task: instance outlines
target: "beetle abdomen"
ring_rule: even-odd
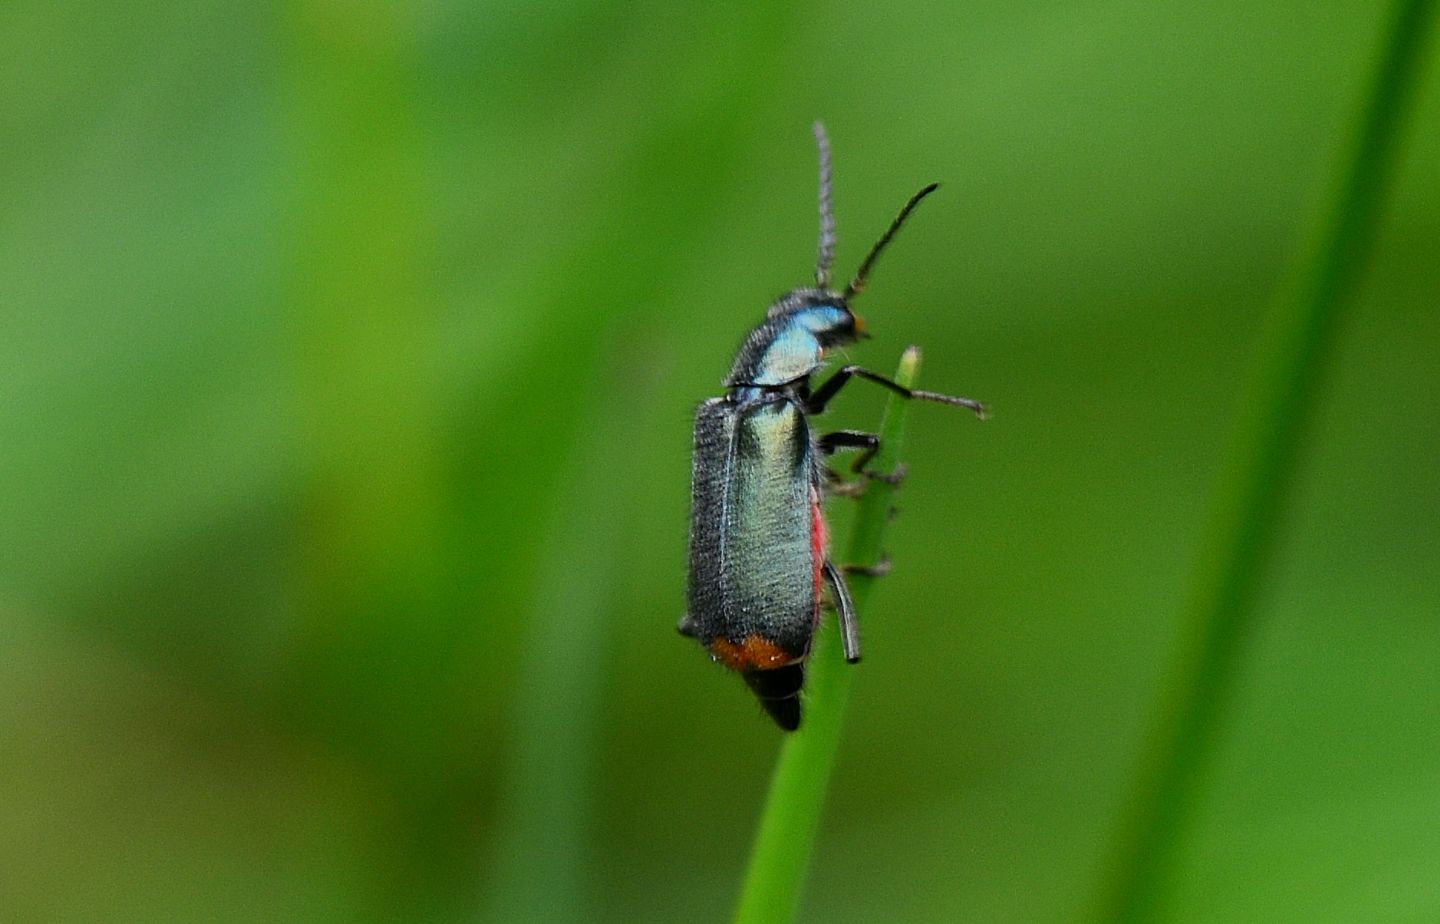
[[[785,730],[792,731],[798,729],[801,719],[800,691],[803,687],[805,678],[805,662],[795,662],[778,669],[747,672],[743,675],[750,687],[772,718]]]
[[[807,654],[817,609],[816,558],[814,535],[814,445],[805,412],[790,398],[767,395],[755,400],[713,399],[702,405],[696,417],[689,564],[689,611],[685,630],[707,646],[716,659],[741,672],[777,669]]]

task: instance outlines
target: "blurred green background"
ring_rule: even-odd
[[[716,921],[729,916],[779,736],[741,685],[673,631],[683,605],[690,410],[717,389],[737,344],[774,296],[811,278],[815,234],[813,118],[826,119],[835,147],[841,273],[851,270],[909,193],[932,179],[945,183],[887,255],[859,306],[876,336],[849,354],[884,371],[910,342],[926,346],[925,385],[991,401],[990,423],[925,406],[910,417],[910,478],[889,544],[896,566],[865,615],[866,648],[802,919],[809,921],[1068,921],[1094,902],[1152,712],[1262,323],[1313,231],[1382,31],[1385,3],[930,2],[754,5],[739,12],[659,3],[7,3],[0,10],[0,917],[14,921]],[[1182,846],[1176,921],[1410,922],[1440,920],[1440,467],[1440,259],[1440,72],[1426,68],[1375,255],[1346,326],[1196,822]],[[873,428],[883,397],[857,384],[828,422]]]

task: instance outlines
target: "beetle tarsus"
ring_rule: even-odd
[[[892,571],[892,560],[888,554],[883,554],[878,562],[873,565],[865,565],[849,564],[842,567],[842,571],[848,575],[858,575],[875,578],[886,576]]]
[[[984,420],[989,418],[989,407],[982,402],[974,399],[918,390],[911,390],[909,397],[917,399],[933,401],[967,408],[974,412],[978,419]]]
[[[865,495],[869,485],[867,481],[851,481],[832,469],[824,469],[826,481],[826,490],[828,494],[857,500]]]
[[[898,486],[908,477],[908,466],[901,463],[890,473],[881,473],[868,470],[860,470],[859,473],[871,480],[884,482],[888,484]]]

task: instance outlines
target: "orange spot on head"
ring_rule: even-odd
[[[738,645],[721,636],[713,639],[710,644],[710,650],[716,659],[731,669],[739,672],[780,668],[796,659],[777,644],[753,633]]]

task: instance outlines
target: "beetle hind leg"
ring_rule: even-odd
[[[861,651],[858,621],[848,587],[842,575],[833,562],[827,559],[823,567],[825,577],[833,591],[842,637],[842,645],[846,661],[853,664],[861,661]]]
[[[873,565],[865,565],[849,564],[842,566],[841,570],[847,575],[859,575],[874,578],[882,577],[888,575],[892,569],[892,562],[888,554],[882,556],[879,562]]]

